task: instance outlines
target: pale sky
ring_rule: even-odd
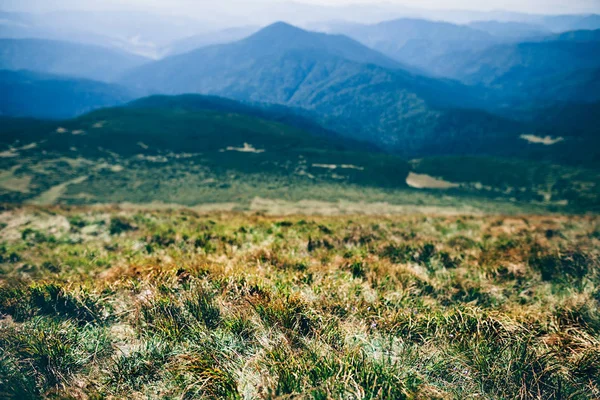
[[[357,0],[0,0],[0,9],[19,11],[46,11],[70,9],[119,9],[123,8],[145,10],[157,9],[166,10],[180,10],[184,8],[208,11],[213,7],[217,7],[221,11],[234,8],[238,12],[255,7],[257,3],[276,3],[280,5],[298,3],[309,3],[317,5],[323,5],[344,6],[354,4],[362,4],[375,6],[384,3],[415,8],[440,9],[455,9],[485,11],[498,10],[548,14],[553,13],[600,13],[600,0],[395,0],[379,1]]]
[[[439,9],[456,9],[480,11],[485,11],[500,10],[537,13],[560,12],[568,12],[572,13],[584,11],[585,12],[600,12],[600,0],[389,0],[385,2],[416,8]],[[376,2],[344,0],[300,0],[305,3],[337,5],[345,5],[355,3],[360,3],[371,4]]]

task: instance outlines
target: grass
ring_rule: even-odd
[[[256,213],[198,213],[188,209],[140,210],[113,207],[4,207],[0,236],[0,397],[11,399],[44,398],[177,398],[252,399],[256,398],[359,399],[589,399],[600,397],[600,220],[593,216],[401,216],[271,217]]]

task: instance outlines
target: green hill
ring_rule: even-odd
[[[142,203],[156,201],[193,205],[198,203],[246,200],[272,192],[282,198],[306,195],[317,193],[321,189],[330,191],[322,196],[331,195],[332,188],[345,185],[367,188],[404,188],[409,164],[398,158],[377,153],[357,152],[359,144],[341,142],[324,129],[309,131],[277,122],[280,111],[262,119],[252,115],[252,108],[224,100],[219,102],[211,98],[196,101],[195,109],[184,109],[191,101],[182,100],[183,106],[173,107],[173,99],[164,99],[165,106],[159,109],[156,103],[161,99],[153,98],[147,108],[140,108],[144,101],[135,103],[128,107],[99,110],[76,119],[58,122],[15,119],[4,119],[1,125],[3,156],[0,160],[4,175],[2,201],[61,201],[77,203],[115,202],[128,201]],[[203,102],[208,105],[203,109],[198,105]]]
[[[313,207],[316,201],[337,204],[342,201],[358,204],[351,209],[364,211],[373,206],[383,213],[389,203],[397,207],[448,207],[465,211],[528,212],[587,210],[599,197],[593,184],[598,177],[593,170],[535,162],[481,157],[475,160],[429,158],[427,163],[408,162],[396,156],[374,152],[363,144],[342,139],[306,120],[278,109],[261,109],[219,98],[188,95],[180,97],[153,97],[134,102],[125,107],[98,110],[75,119],[59,121],[5,118],[0,121],[0,202],[45,204],[160,203],[191,206],[218,203],[216,207],[237,208],[259,207],[260,201],[298,203]],[[548,174],[537,173],[524,183],[516,174],[505,174],[495,181],[489,182],[482,178],[504,168],[508,165],[515,171],[524,168],[553,171]],[[577,180],[569,181],[569,176],[577,176]],[[533,146],[520,139],[525,146]]]
[[[204,111],[210,111],[232,113],[263,119],[288,125],[311,133],[318,136],[328,137],[344,142],[344,146],[355,146],[362,149],[374,149],[374,147],[365,142],[353,142],[346,138],[342,138],[339,133],[325,129],[311,118],[311,114],[299,109],[294,109],[283,106],[262,103],[254,105],[220,97],[189,94],[187,95],[172,96],[156,95],[136,100],[126,105],[130,108],[172,110],[177,110],[185,112]]]

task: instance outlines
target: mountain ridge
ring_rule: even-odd
[[[0,114],[7,116],[32,117],[54,119],[60,119],[74,117],[98,108],[120,105],[132,100],[135,96],[129,89],[118,85],[79,78],[73,78],[57,75],[45,74],[29,71],[16,71],[0,70]]]

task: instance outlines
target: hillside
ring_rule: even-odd
[[[183,105],[173,106],[175,99],[164,99],[165,106],[157,106],[158,98],[151,98],[144,107],[144,101],[134,103],[128,107],[99,110],[76,119],[57,122],[40,122],[33,120],[5,119],[2,124],[2,201],[63,201],[71,203],[134,202],[140,203],[158,201],[191,205],[216,202],[248,201],[257,196],[272,197],[283,199],[307,195],[319,197],[320,189],[324,198],[338,187],[342,197],[344,190],[352,192],[354,187],[371,188],[406,188],[407,163],[397,158],[376,153],[357,152],[358,144],[341,142],[324,129],[311,128],[299,118],[290,120],[302,129],[276,122],[284,115],[281,111],[261,111],[265,118],[256,117],[252,108],[224,100],[220,102],[210,98],[195,102],[192,109],[189,100],[182,99]]]
[[[89,80],[72,78],[54,75],[42,74],[26,71],[12,71],[0,70],[0,115],[4,116],[45,118],[54,119],[70,118],[100,108],[119,105],[129,101],[134,97],[132,91],[120,86]]]
[[[101,81],[110,81],[127,70],[137,67],[145,63],[148,59],[121,51],[104,47],[68,42],[37,39],[0,39],[0,69],[11,70],[29,70],[41,73],[55,74]]]
[[[546,103],[558,103],[571,102],[575,104],[584,103],[594,103],[600,101],[600,67],[584,69],[559,73],[546,76],[532,77],[520,85],[520,91],[527,93],[526,100],[533,106],[538,108]],[[580,121],[570,121],[576,124]],[[569,122],[566,118],[564,122]]]
[[[315,121],[309,112],[278,105],[259,103],[243,103],[221,97],[190,94],[175,96],[156,95],[139,99],[125,105],[129,108],[166,110],[189,112],[204,111],[212,111],[226,113],[233,113],[270,121],[299,129],[317,136],[329,138],[332,142],[336,142],[342,147],[366,150],[374,150],[375,146],[370,145],[366,142],[353,141],[336,132],[326,129]]]
[[[515,79],[525,80],[527,77],[541,74],[545,75],[596,67],[600,64],[600,41],[596,40],[587,41],[569,40],[570,34],[539,42],[532,42],[497,46],[481,52],[465,53],[461,58],[456,55],[448,56],[448,60],[452,57],[456,62],[448,64],[441,64],[437,72],[443,75],[458,78],[467,83],[482,83],[490,85],[502,80]]]
[[[422,207],[437,207],[441,210],[524,212],[566,211],[577,212],[588,209],[600,196],[593,183],[599,176],[592,170],[531,161],[528,167],[539,171],[526,182],[506,174],[496,181],[475,180],[468,174],[462,179],[452,172],[466,168],[460,161],[442,161],[447,169],[424,171],[420,163],[410,163],[398,157],[375,152],[363,144],[346,140],[288,111],[280,109],[261,109],[223,99],[190,95],[178,97],[153,97],[136,101],[124,107],[99,110],[72,120],[50,121],[4,118],[0,126],[0,201],[41,204],[155,203],[191,206],[213,204],[216,209],[241,209],[268,208],[287,209],[320,208],[362,211],[418,209]],[[482,158],[466,164],[484,177],[513,164],[517,170],[527,163],[512,160]],[[511,145],[535,153],[544,152],[548,146],[532,144],[520,138]],[[556,150],[570,148],[562,142],[555,145]],[[491,145],[509,144],[490,140]]]

